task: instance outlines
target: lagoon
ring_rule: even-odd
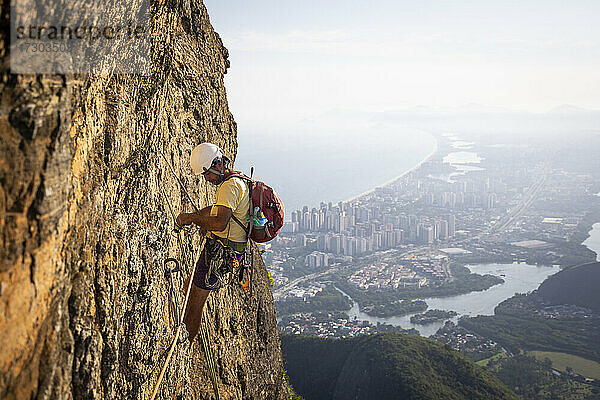
[[[462,316],[493,315],[495,307],[500,303],[518,293],[526,293],[536,289],[549,276],[561,270],[558,266],[538,266],[521,263],[512,264],[487,264],[467,265],[471,272],[483,275],[487,274],[499,276],[506,281],[502,284],[496,285],[484,291],[448,297],[423,298],[427,303],[430,309],[438,309],[458,312],[457,316],[451,319],[454,323]],[[444,325],[445,321],[424,325],[412,324],[409,319],[412,314],[399,317],[382,318],[369,316],[359,310],[358,305],[354,302],[353,306],[348,313],[351,318],[368,321],[374,324],[380,322],[402,327],[406,329],[413,328],[417,329],[422,336],[431,336]]]

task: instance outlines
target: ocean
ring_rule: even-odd
[[[250,174],[250,166],[254,166],[254,178],[263,181],[273,187],[284,203],[286,212],[286,220],[291,217],[291,212],[306,205],[310,208],[319,206],[320,202],[336,202],[346,200],[383,184],[411,169],[418,164],[432,152],[436,145],[436,139],[429,133],[410,128],[362,127],[346,128],[340,131],[334,127],[313,126],[302,129],[288,130],[280,132],[267,132],[257,129],[238,129],[238,153],[234,168]]]

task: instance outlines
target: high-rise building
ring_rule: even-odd
[[[340,239],[339,235],[331,235],[329,239],[328,240],[328,251],[329,251],[335,254],[341,254],[342,250],[341,248]]]
[[[383,236],[381,232],[375,232],[372,234],[372,238],[373,250],[378,250],[382,248],[383,246]]]
[[[425,244],[429,244],[433,243],[434,239],[434,227],[430,226],[421,225],[420,234],[420,239],[421,243]]]
[[[409,219],[407,216],[403,215],[399,217],[399,225],[400,229],[407,231],[408,230],[410,226],[409,223]]]
[[[439,220],[435,220],[433,226],[433,239],[436,240],[439,238],[441,227],[440,221]]]
[[[440,222],[440,228],[439,239],[442,240],[446,240],[448,237],[448,221],[444,220],[443,220],[441,221]]]
[[[451,237],[455,235],[456,225],[456,220],[455,215],[451,214],[448,217],[447,222],[448,220],[448,236]]]
[[[329,255],[324,253],[316,251],[318,252],[313,252],[305,257],[305,265],[311,268],[320,268],[328,266],[329,262]]]
[[[394,232],[394,247],[401,245],[403,242],[404,244],[404,231],[400,229],[395,229]]]
[[[362,254],[370,250],[368,245],[369,243],[369,241],[365,238],[358,238],[357,241],[357,252],[358,254]]]
[[[353,256],[355,252],[355,244],[353,247],[353,237],[344,236],[342,237],[343,247],[343,253],[346,255]]]
[[[385,231],[383,234],[383,247],[386,248],[390,248],[395,246],[395,236],[393,231]]]
[[[311,215],[309,211],[305,211],[303,214],[302,229],[306,232],[310,231],[312,227],[311,226]]]
[[[495,193],[489,193],[487,196],[487,208],[490,209],[494,208],[496,204],[496,199],[497,197]]]
[[[297,235],[295,239],[295,243],[296,247],[305,247],[307,243],[307,237],[303,234],[299,234],[301,235]]]
[[[320,230],[319,219],[319,214],[317,210],[313,208],[310,214],[311,224],[311,230],[316,231]]]
[[[408,216],[409,220],[409,227],[417,227],[417,226],[419,222],[419,218],[415,215],[410,215]]]
[[[347,214],[346,216],[345,212],[341,212],[339,220],[339,230],[340,232],[346,230],[348,223]]]
[[[449,192],[448,195],[448,201],[447,206],[451,208],[455,208],[456,207],[457,199],[456,193],[452,192]]]
[[[327,251],[327,240],[326,235],[319,235],[317,238],[317,250],[322,251]]]
[[[296,222],[291,222],[287,221],[289,222],[285,222],[281,230],[284,233],[294,233],[298,232],[298,223]]]
[[[340,226],[340,222],[341,218],[339,214],[340,213],[335,213],[332,218],[333,220],[333,231],[339,233],[341,232]]]
[[[324,225],[323,223],[324,230],[329,231],[333,231],[334,229],[334,214],[330,211],[329,210],[325,212],[324,217]]]

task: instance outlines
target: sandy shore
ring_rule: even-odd
[[[378,188],[384,187],[395,182],[403,177],[419,168],[423,163],[427,162],[430,158],[434,156],[438,150],[438,145],[439,145],[438,141],[434,136],[435,143],[433,151],[416,165],[410,169],[404,172],[400,175],[389,180],[382,184],[377,186],[373,189],[362,193],[351,198],[344,200],[343,203],[350,202],[359,199],[359,198],[372,193]]]

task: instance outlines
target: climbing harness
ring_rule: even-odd
[[[242,258],[246,249],[238,250],[233,247],[237,244],[214,235],[207,239],[205,246],[205,250],[203,254],[205,265],[209,268],[205,278],[205,285],[211,289],[218,289],[234,282],[235,278],[240,275],[241,269],[241,264],[238,258]],[[208,280],[213,276],[217,278],[216,282],[212,284]]]

